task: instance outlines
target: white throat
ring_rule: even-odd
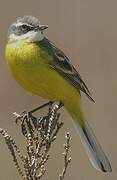
[[[20,35],[20,36],[13,34],[10,35],[9,38],[11,41],[13,40],[17,41],[15,40],[28,40],[33,42],[38,41],[40,41],[44,39],[44,34],[40,31],[30,31],[25,34]]]

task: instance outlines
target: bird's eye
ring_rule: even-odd
[[[26,25],[21,25],[17,28],[22,31],[27,31],[28,30],[28,26]]]
[[[19,30],[24,31],[22,32],[27,32],[33,29],[33,27],[31,26],[29,26],[25,24],[24,24],[20,26],[19,25]]]
[[[21,26],[22,30],[26,30],[27,29],[28,31],[29,26],[25,25],[23,25]]]

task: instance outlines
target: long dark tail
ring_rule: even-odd
[[[80,102],[78,105],[77,97],[75,101],[71,103],[70,101],[65,104],[65,106],[68,111],[72,117],[74,121],[75,127],[80,137],[82,143],[90,161],[93,166],[94,167],[98,170],[105,172],[111,172],[112,170],[110,163],[107,157],[103,151],[102,148],[99,143],[96,137],[95,136],[93,131],[86,120],[84,120],[84,117],[80,108]]]
[[[107,157],[103,151],[102,148],[99,143],[96,137],[95,136],[93,131],[89,125],[90,124],[86,121],[85,121],[83,126],[80,126],[79,123],[76,123],[77,122],[79,121],[75,121],[75,124],[76,128],[81,139],[81,141],[89,158],[90,161],[94,167],[98,170],[100,170],[104,172],[111,172],[112,170],[110,163]]]

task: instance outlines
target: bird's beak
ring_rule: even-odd
[[[39,25],[39,30],[43,30],[42,31],[48,28],[48,25]]]

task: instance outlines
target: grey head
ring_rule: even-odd
[[[49,27],[46,25],[41,25],[39,20],[35,17],[31,16],[21,16],[23,17],[18,17],[14,23],[9,27],[8,34],[8,38],[12,41],[22,40],[39,41],[43,40],[44,36],[43,31]]]

